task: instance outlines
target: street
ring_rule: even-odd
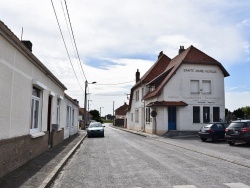
[[[62,187],[129,187],[134,188],[147,187],[201,188],[224,188],[228,187],[235,188],[250,188],[250,146],[246,145],[238,145],[231,147],[225,142],[212,143],[210,142],[202,142],[197,138],[178,138],[173,139],[153,136],[151,137],[145,137],[110,127],[106,124],[104,138],[86,138],[75,154],[61,172],[51,187],[57,188]]]

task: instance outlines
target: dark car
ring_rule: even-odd
[[[88,127],[87,129],[87,133],[88,137],[97,136],[105,137],[104,136],[104,126],[99,122],[91,122]]]
[[[202,127],[201,128],[199,132],[198,131],[199,136],[202,141],[206,141],[207,139],[211,139],[213,141],[217,141],[221,139],[225,139],[225,129],[228,127],[229,123],[220,122],[216,122],[214,123],[209,123]]]
[[[226,140],[227,141],[229,145],[234,145],[236,143],[250,143],[250,120],[236,120],[238,121],[233,121],[226,130],[225,136]]]

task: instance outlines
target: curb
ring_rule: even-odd
[[[54,169],[46,178],[38,188],[46,188],[50,186],[53,182],[61,170],[67,162],[69,159],[74,153],[78,148],[83,141],[87,136],[87,133],[86,135],[81,138],[81,139],[70,151],[59,163]]]

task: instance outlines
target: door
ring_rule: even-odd
[[[48,109],[47,120],[47,124],[48,138],[48,146],[50,147],[52,146],[52,142],[51,127],[51,112],[52,100],[52,96],[49,96],[48,101]]]
[[[168,107],[168,130],[176,130],[176,107],[172,106]]]
[[[210,107],[205,107],[207,106],[203,107],[203,122],[205,123],[210,122]]]

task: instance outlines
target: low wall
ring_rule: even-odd
[[[31,135],[27,135],[16,137],[9,139],[0,140],[0,177],[2,177],[12,171],[36,157],[41,154],[47,150],[48,150],[48,143],[49,135],[47,131],[46,131],[44,136],[39,137],[35,138],[31,138]],[[53,146],[55,146],[63,141],[64,132],[63,128],[62,130],[53,132],[53,141],[52,139]]]

